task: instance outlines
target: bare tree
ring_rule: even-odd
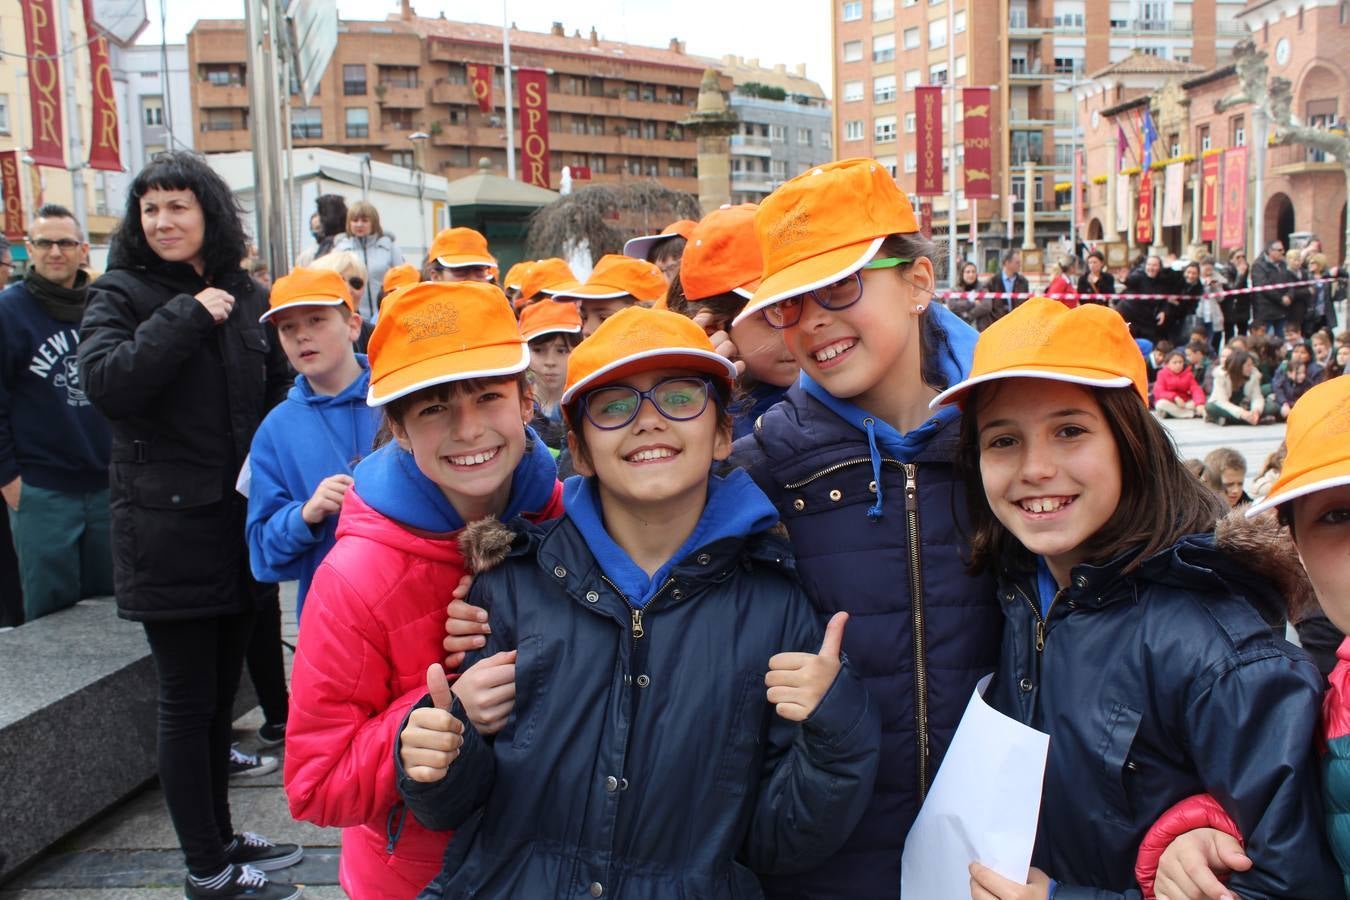
[[[638,181],[613,185],[593,185],[582,188],[539,209],[532,215],[526,239],[526,254],[532,258],[565,257],[584,241],[594,262],[607,253],[619,253],[624,241],[636,235],[655,233],[677,219],[700,219],[700,205],[694,195],[669,189],[654,181]]]

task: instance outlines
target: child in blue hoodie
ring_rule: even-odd
[[[579,473],[564,488],[565,515],[541,527],[470,524],[461,543],[477,574],[469,600],[488,609],[491,634],[450,691],[439,663],[428,670],[429,693],[409,715],[395,755],[400,793],[419,822],[431,829],[457,828],[440,873],[421,897],[760,897],[756,872],[790,873],[819,864],[850,833],[869,797],[879,755],[880,722],[865,690],[838,653],[847,615],[834,617],[823,633],[799,584],[772,505],[744,473],[712,477],[711,466],[731,450],[728,398],[735,371],[696,324],[672,311],[630,307],[608,319],[570,355],[562,404],[570,423],[569,446]],[[515,654],[511,677],[487,682],[477,673],[498,668],[499,651]]]
[[[362,325],[344,280],[336,272],[297,268],[272,286],[269,309],[260,319],[272,322],[291,366],[299,373],[286,399],[269,413],[255,434],[250,453],[249,499],[246,532],[253,575],[263,583],[298,579],[296,615],[299,620],[312,575],[335,542],[336,523],[357,462],[370,452],[379,421],[378,412],[365,405],[370,373],[366,357],[353,351]]]

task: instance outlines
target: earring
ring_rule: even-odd
[[[916,313],[923,313],[925,310],[925,306],[922,304],[916,304],[915,309]]]

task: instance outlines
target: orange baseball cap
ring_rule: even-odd
[[[1350,484],[1350,379],[1342,376],[1330,379],[1308,390],[1294,405],[1288,417],[1286,435],[1287,454],[1280,476],[1265,498],[1249,507],[1245,513],[1249,518],[1280,504],[1318,491]]]
[[[981,333],[975,347],[974,360],[969,377],[939,394],[930,404],[930,408],[963,402],[968,390],[978,384],[1006,378],[1038,378],[1095,387],[1133,387],[1147,407],[1148,387],[1145,360],[1120,313],[1103,306],[1089,303],[1072,310],[1055,300],[1038,296],[1028,300]]]
[[[734,321],[739,322],[765,308],[787,298],[831,284],[855,272],[874,258],[886,236],[919,231],[912,205],[883,165],[871,159],[849,159],[815,167],[781,185],[761,203],[754,223],[763,258],[763,279],[750,302]]]
[[[417,283],[421,280],[419,271],[412,264],[403,264],[389,268],[382,279],[382,290],[387,293],[404,286]]]
[[[455,268],[473,266],[485,266],[496,268],[498,261],[489,253],[486,238],[474,229],[464,227],[444,229],[437,234],[428,253],[428,261],[434,259],[447,268]]]
[[[748,299],[760,284],[763,268],[761,252],[754,230],[754,219],[759,205],[747,203],[715,210],[703,218],[690,235],[682,260],[679,276],[686,298],[694,301],[733,292]]]
[[[730,389],[736,375],[735,364],[716,352],[706,334],[689,318],[674,312],[633,306],[625,309],[605,320],[593,334],[575,348],[569,356],[566,384],[561,403],[566,406],[581,392],[613,382],[643,371],[665,367],[685,368],[717,377]]]
[[[401,288],[385,298],[382,311],[367,348],[372,376],[366,403],[371,406],[380,406],[405,395],[430,386],[465,379],[506,376],[523,371],[530,363],[529,349],[503,293],[495,285],[479,282],[425,282]]]
[[[259,318],[259,322],[264,322],[281,310],[301,306],[347,306],[350,311],[355,310],[350,291],[344,278],[336,271],[297,267],[273,283],[269,298],[269,308]]]
[[[513,289],[519,291],[534,260],[524,260],[513,265],[507,272],[502,284],[504,289]]]
[[[528,305],[522,310],[519,321],[519,329],[522,336],[527,342],[546,335],[556,333],[579,333],[582,329],[582,320],[575,304],[541,302]]]
[[[624,244],[622,255],[646,261],[654,246],[677,236],[689,239],[697,224],[694,220],[680,219],[665,227],[659,234],[639,236],[629,240]]]
[[[631,295],[639,301],[652,302],[664,297],[669,286],[660,269],[647,261],[616,254],[607,254],[601,258],[584,284],[555,291],[553,295],[555,300],[570,299],[588,300],[613,299]]]
[[[567,263],[559,257],[538,260],[531,267],[520,288],[522,297],[533,298],[541,294],[552,295],[558,291],[581,288],[582,284],[578,281]]]

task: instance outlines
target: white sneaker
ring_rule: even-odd
[[[254,777],[264,775],[275,771],[278,767],[278,759],[273,756],[262,756],[255,754],[247,754],[239,750],[237,745],[232,745],[230,750],[229,771],[231,778],[240,777]]]

